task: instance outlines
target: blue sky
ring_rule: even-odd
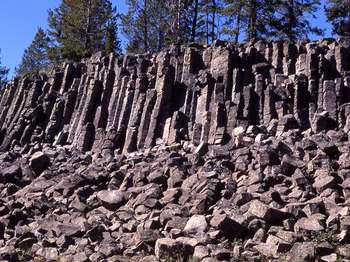
[[[47,21],[47,10],[58,6],[61,0],[0,0],[0,38],[1,60],[1,64],[8,66],[11,70],[10,75],[12,75],[15,67],[20,63],[24,49],[28,47],[33,39],[37,29],[40,26],[46,29]],[[119,11],[125,11],[126,8],[123,0],[112,0],[113,4],[117,6]]]
[[[11,74],[13,74],[13,70],[20,62],[24,50],[31,42],[39,26],[46,28],[47,20],[47,9],[57,7],[61,0],[0,0],[0,38],[1,60],[2,64],[11,68]],[[329,25],[327,22],[322,8],[317,14],[318,18],[313,20],[313,24],[327,29],[325,36],[327,37],[331,36]],[[123,12],[127,9],[123,0],[112,0],[113,4],[115,4],[119,11]],[[326,0],[322,0],[323,3]]]

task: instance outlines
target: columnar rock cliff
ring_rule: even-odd
[[[6,150],[17,144],[23,146],[34,141],[53,143],[58,145],[71,144],[78,150],[113,152],[116,148],[125,153],[154,146],[159,139],[168,144],[185,140],[197,145],[203,142],[211,144],[226,144],[232,137],[232,131],[237,126],[262,125],[268,127],[277,123],[280,129],[287,128],[290,123],[304,131],[311,127],[316,129],[323,128],[314,123],[319,118],[329,118],[329,123],[341,128],[348,128],[347,113],[350,109],[350,64],[349,41],[344,40],[339,42],[325,41],[318,43],[298,43],[282,42],[268,43],[261,41],[238,46],[216,42],[211,48],[197,45],[178,48],[174,47],[155,56],[148,55],[104,56],[97,54],[90,59],[77,64],[68,63],[46,75],[41,75],[35,78],[26,77],[16,80],[1,91],[0,120],[2,149]],[[328,115],[321,115],[326,110]]]
[[[292,43],[255,41],[237,46],[219,41],[210,46],[192,44],[185,47],[172,47],[156,55],[95,55],[78,63],[67,63],[38,74],[16,79],[0,92],[0,261],[203,261],[350,261],[350,39]]]

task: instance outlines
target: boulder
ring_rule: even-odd
[[[22,170],[20,166],[15,164],[1,170],[0,173],[0,183],[12,183],[17,184],[21,182],[22,174]]]
[[[110,210],[116,210],[126,203],[126,197],[125,193],[117,190],[104,190],[97,193],[97,197],[101,202],[104,207]]]
[[[254,200],[249,203],[249,208],[248,213],[269,223],[278,223],[282,221],[290,215],[286,212],[269,206],[258,200]]]
[[[157,240],[155,244],[155,254],[158,259],[164,259],[169,258],[176,257],[180,254],[181,256],[181,250],[182,246],[180,242],[173,239],[167,238],[161,238]]]
[[[296,223],[294,227],[296,232],[312,232],[316,233],[325,229],[320,223],[317,219],[318,218],[314,217],[304,218],[306,217],[299,219]]]
[[[31,167],[35,174],[39,175],[49,167],[51,163],[50,162],[50,158],[45,153],[41,152],[37,152],[33,154],[30,159],[29,162],[30,167]]]
[[[190,234],[199,235],[203,235],[208,229],[208,224],[204,215],[194,215],[188,220],[184,229],[185,232]]]
[[[315,114],[311,124],[312,131],[315,133],[318,133],[324,130],[329,130],[334,129],[337,127],[337,123],[334,119],[330,117],[328,112],[327,111],[323,111],[323,112]]]
[[[241,233],[243,228],[242,227],[239,223],[234,220],[230,218],[225,214],[216,214],[214,213],[212,218],[210,221],[210,225],[215,228],[219,230],[220,230],[221,234],[225,236],[230,239],[233,239],[239,237]]]
[[[316,251],[315,244],[311,242],[298,242],[294,244],[288,256],[288,257],[290,260],[291,261],[314,261],[317,254],[316,255]]]

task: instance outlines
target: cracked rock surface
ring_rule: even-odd
[[[345,38],[337,41],[327,40],[316,42],[273,42],[255,41],[236,46],[218,40],[211,46],[190,45],[185,47],[172,47],[156,55],[104,55],[100,53],[78,63],[67,63],[37,75],[16,79],[0,92],[0,261],[263,261],[350,261],[350,40]]]

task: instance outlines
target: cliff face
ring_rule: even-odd
[[[145,55],[129,55],[121,57],[112,54],[104,57],[97,55],[79,64],[68,64],[36,79],[26,78],[14,80],[14,83],[1,90],[0,119],[2,149],[7,150],[16,144],[23,146],[34,141],[53,143],[59,145],[70,144],[78,150],[110,153],[119,148],[124,153],[152,147],[159,138],[168,144],[185,140],[191,141],[194,145],[204,142],[211,144],[227,143],[232,137],[232,131],[236,126],[261,125],[267,126],[276,125],[275,120],[279,121],[279,130],[285,128],[286,123],[292,122],[303,130],[307,129],[320,117],[329,118],[327,123],[340,127],[347,126],[347,113],[350,109],[350,61],[349,40],[344,39],[338,42],[326,41],[315,43],[296,43],[282,42],[268,43],[261,41],[238,46],[226,45],[217,41],[212,47],[194,46],[179,48],[172,48],[155,56]],[[318,114],[327,110],[328,116]]]
[[[0,116],[0,261],[140,261],[144,262],[169,261],[268,261],[331,261],[350,259],[350,39],[337,42],[329,41],[293,44],[288,42],[265,43],[261,41],[234,47],[217,41],[211,48],[195,45],[179,49],[172,48],[157,55],[102,56],[98,54],[77,64],[72,63],[35,77],[18,79],[1,91]]]

